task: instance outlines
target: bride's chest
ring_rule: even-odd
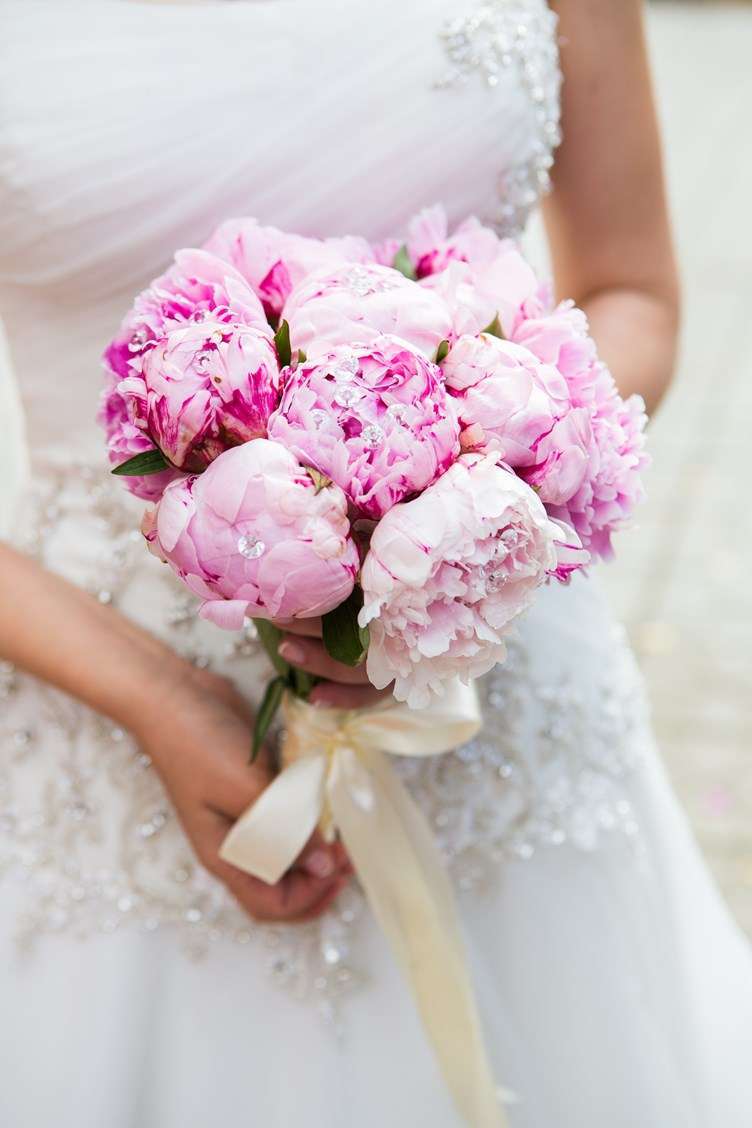
[[[473,211],[515,227],[538,196],[558,131],[558,73],[554,20],[543,0],[428,0],[328,1],[249,0],[201,5],[158,5],[120,0],[0,0],[0,279],[47,285],[82,273],[101,285],[140,279],[146,263],[156,269],[177,243],[196,242],[219,220],[236,211],[306,232],[356,231],[375,236],[397,229],[411,211],[441,198],[455,215]]]

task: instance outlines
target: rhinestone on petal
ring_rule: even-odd
[[[196,354],[195,363],[196,367],[200,372],[205,373],[209,371],[216,358],[216,354],[209,350],[204,350]]]
[[[266,549],[265,543],[253,534],[242,535],[238,540],[237,545],[238,553],[248,559],[257,559],[262,556]]]
[[[331,372],[336,382],[346,382],[352,380],[358,374],[360,367],[357,357],[353,355],[339,359],[332,369]]]
[[[338,389],[333,398],[335,403],[342,407],[349,408],[358,402],[363,398],[363,392],[355,387],[347,385],[341,385]]]
[[[394,403],[387,408],[387,414],[399,423],[403,425],[405,424],[409,409],[406,404]]]
[[[375,424],[369,424],[363,430],[361,436],[363,443],[368,449],[375,450],[384,442],[384,432],[381,427]]]
[[[150,338],[148,330],[143,327],[133,333],[129,342],[128,347],[130,352],[135,353],[142,352],[149,342]]]

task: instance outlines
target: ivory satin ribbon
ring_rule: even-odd
[[[415,1002],[458,1110],[471,1128],[506,1128],[507,1124],[489,1065],[464,954],[452,888],[428,823],[393,769],[387,754],[428,756],[446,752],[471,739],[481,727],[476,691],[457,682],[434,707],[419,712],[397,704],[365,710],[345,711],[315,708],[289,694],[284,703],[285,732],[282,749],[282,771],[230,831],[221,848],[222,859],[273,885],[292,865],[318,823],[329,841],[339,832],[375,914],[409,983]]]

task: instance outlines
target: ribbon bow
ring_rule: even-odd
[[[282,771],[232,828],[221,848],[222,859],[273,885],[291,866],[318,823],[329,841],[339,832],[375,915],[408,981],[419,1012],[459,1111],[471,1128],[505,1128],[506,1122],[485,1052],[480,1023],[466,965],[452,889],[430,828],[385,755],[427,756],[446,752],[469,740],[480,730],[480,714],[475,690],[455,682],[437,705],[419,712],[398,704],[355,711],[317,709],[290,695],[284,701],[285,731],[282,748]]]

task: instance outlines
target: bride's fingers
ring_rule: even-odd
[[[328,680],[350,685],[369,685],[365,666],[350,667],[334,660],[326,652],[322,643],[314,639],[287,635],[279,647],[279,654],[293,666]]]
[[[227,822],[218,816],[214,816],[202,826],[200,835],[193,838],[193,844],[200,859],[208,870],[222,882],[251,917],[260,921],[297,921],[317,915],[335,898],[349,876],[337,868],[325,879],[292,869],[276,885],[271,885],[242,871],[219,857],[219,849],[227,829]]]
[[[334,682],[320,682],[311,692],[309,700],[312,704],[339,709],[359,709],[372,707],[392,697],[391,690],[380,691],[369,685],[344,685]]]
[[[275,620],[274,625],[285,632],[298,636],[317,638],[321,637],[322,632],[321,617],[299,620]]]
[[[322,879],[328,878],[337,871],[344,872],[348,874],[352,872],[349,860],[340,843],[326,843],[320,832],[316,831],[311,837],[296,861],[295,867],[312,876]]]

